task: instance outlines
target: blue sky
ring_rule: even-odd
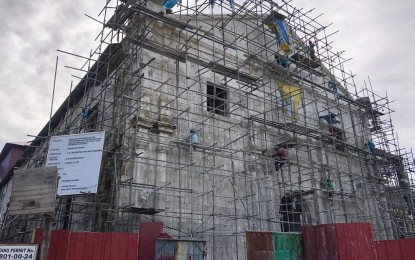
[[[68,0],[54,1],[50,0],[36,1],[14,0],[12,1],[0,1],[0,55],[2,62],[0,69],[0,121],[0,147],[2,141],[18,142],[31,140],[27,135],[36,135],[48,121],[56,56],[59,55],[59,65],[55,101],[55,110],[69,93],[71,81],[78,82],[70,74],[82,75],[63,67],[64,65],[79,67],[82,63],[81,59],[57,53],[57,49],[88,56],[90,50],[98,45],[95,39],[102,25],[83,15],[88,14],[96,18],[106,0],[94,1]],[[396,100],[390,105],[395,112],[392,116],[395,127],[399,134],[401,146],[415,149],[415,136],[413,116],[415,112],[415,91],[412,85],[412,76],[415,65],[415,53],[413,49],[415,21],[413,13],[415,9],[415,1],[398,0],[394,1],[378,0],[294,0],[290,3],[305,11],[315,8],[312,12],[315,16],[324,13],[320,20],[322,24],[335,23],[330,27],[331,31],[341,30],[333,37],[335,50],[346,51],[345,56],[353,59],[344,65],[357,74],[356,83],[360,87],[369,75],[375,91],[381,95],[388,93],[390,100]]]

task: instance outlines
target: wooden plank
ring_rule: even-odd
[[[12,202],[9,208],[12,209],[19,208],[17,209],[28,208],[39,208],[41,204],[42,205],[45,205],[49,203],[51,204],[55,202],[56,201],[52,198],[36,197],[31,198],[29,197],[11,197],[11,202]]]
[[[24,178],[33,178],[37,177],[41,179],[39,180],[43,179],[50,178],[54,176],[54,172],[53,169],[47,169],[50,168],[55,168],[56,166],[52,167],[33,168],[23,169],[17,169],[14,174],[14,178],[19,178],[17,179]],[[41,170],[38,169],[43,169]]]
[[[17,197],[35,196],[39,196],[40,195],[44,196],[45,195],[49,195],[55,191],[56,191],[56,189],[52,189],[49,187],[44,188],[46,189],[34,190],[21,190],[15,191],[12,195],[12,196]]]
[[[50,199],[35,198],[35,200],[30,200],[32,199],[26,200],[14,200],[10,201],[14,203],[9,207],[10,210],[19,209],[33,209],[42,207],[47,206],[45,207],[50,207],[55,205],[55,201]]]
[[[54,179],[55,175],[56,172],[57,175],[57,168],[55,167],[45,167],[41,168],[25,169],[16,170],[13,176],[14,180],[17,180],[18,182],[30,179],[36,183],[46,180]],[[53,170],[48,168],[54,168],[55,172]],[[43,170],[38,170],[40,169],[45,169]]]
[[[43,241],[42,246],[40,250],[40,256],[41,254],[40,260],[48,260],[49,247],[51,238],[52,227],[54,218],[46,217],[45,220],[45,229],[43,234],[42,243]]]
[[[16,200],[16,198],[19,199],[15,202],[19,202],[23,204],[27,203],[30,204],[30,202],[37,201],[46,201],[51,202],[55,201],[55,198],[50,196],[46,197],[45,195],[49,195],[47,194],[35,194],[31,196],[29,193],[29,195],[19,196],[12,195],[11,200]]]
[[[18,187],[13,189],[12,187],[12,190],[13,192],[28,191],[33,191],[39,189],[46,189],[51,188],[51,185],[48,184],[48,185],[31,186],[25,187],[27,188],[23,187]],[[56,187],[55,190],[57,190]]]
[[[48,167],[25,169],[20,169],[15,171],[13,179],[12,194],[10,201],[10,207],[9,209],[10,215],[22,214],[22,215],[46,213],[50,215],[54,214],[55,210],[57,187],[58,180],[57,173],[57,167]]]
[[[14,206],[9,208],[9,214],[11,215],[15,215],[20,214],[18,215],[31,214],[49,213],[53,213],[55,209],[55,201],[51,202],[39,202],[36,207],[29,207],[19,202],[22,206],[21,207],[13,205]]]
[[[51,186],[57,184],[57,180],[53,179],[53,178],[42,180],[38,180],[35,178],[28,178],[24,179],[14,179],[13,181],[13,185],[16,187],[30,187],[42,185],[47,185]]]
[[[45,174],[45,175],[49,174],[53,174],[54,171],[58,169],[57,168],[56,166],[52,166],[48,167],[30,168],[20,168],[15,170],[14,173],[14,174],[18,175],[27,174]]]
[[[15,209],[17,210],[10,211],[9,215],[30,215],[47,214],[53,214],[55,207],[44,207],[42,208],[29,209],[19,210]]]

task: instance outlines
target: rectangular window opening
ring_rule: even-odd
[[[207,111],[210,112],[223,116],[227,116],[228,114],[228,92],[226,89],[222,88],[210,83],[207,83]]]

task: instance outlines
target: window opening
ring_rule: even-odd
[[[223,116],[227,116],[228,112],[227,110],[228,108],[228,93],[226,89],[217,86],[210,83],[208,83],[207,86],[207,111]]]

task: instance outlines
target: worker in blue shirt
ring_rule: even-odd
[[[197,135],[195,130],[194,129],[190,129],[190,142],[193,144],[198,144],[200,143],[198,135]],[[193,146],[195,151],[196,151],[196,150],[195,146]]]
[[[370,151],[374,157],[376,156],[375,149],[375,145],[372,140],[369,140],[367,143],[368,146]]]

